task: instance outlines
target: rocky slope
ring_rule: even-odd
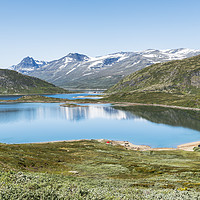
[[[123,79],[118,83],[108,90],[108,92],[129,92],[133,91],[142,92],[150,92],[154,91],[159,92],[182,93],[195,94],[200,92],[200,55],[182,60],[177,60],[164,63],[156,64],[136,72],[128,76]]]
[[[191,107],[200,108],[200,55],[197,56],[181,60],[172,61],[153,65],[136,72],[126,77],[110,88],[107,92],[112,94],[107,99],[114,101],[118,101],[139,103],[150,104],[160,104],[178,106],[187,107]]]
[[[31,76],[24,75],[12,70],[4,69],[0,69],[0,95],[15,94],[35,94],[54,93],[67,93],[67,91],[54,85],[47,82],[34,77],[29,77]]]
[[[88,89],[86,88],[97,89],[95,88],[103,89],[111,87],[124,77],[134,72],[151,65],[157,63],[186,58],[200,54],[200,50],[196,50],[186,49],[180,48],[182,49],[162,50],[155,50],[151,49],[139,52],[121,52],[98,57],[88,57],[88,56],[76,53],[71,53],[66,56],[59,59],[50,62],[38,61],[34,63],[33,59],[28,57],[19,64],[10,68],[19,72],[40,78],[47,81],[59,86],[67,88],[81,88]]]

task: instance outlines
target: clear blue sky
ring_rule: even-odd
[[[184,47],[198,49],[200,48],[200,0],[0,0],[0,67],[4,67],[16,64],[25,56],[33,56],[34,58],[48,61],[59,58],[71,52],[77,52],[93,56],[103,55],[119,51],[137,51],[152,48],[158,49],[177,48]]]

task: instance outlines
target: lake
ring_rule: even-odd
[[[75,107],[71,108],[65,107],[61,107],[59,103],[0,103],[0,143],[20,143],[39,142],[65,140],[80,139],[105,139],[129,141],[135,144],[142,144],[149,145],[152,147],[175,147],[180,144],[196,141],[200,141],[200,113],[198,112],[182,110],[157,107],[144,107],[140,106],[128,107],[113,107],[109,104],[91,104],[86,107]],[[85,93],[83,94],[71,94],[45,95],[47,96],[73,99],[73,97],[92,95],[96,98],[94,93]],[[12,98],[14,99],[18,97],[5,96],[0,98],[8,99]]]

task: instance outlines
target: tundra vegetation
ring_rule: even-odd
[[[45,94],[64,93],[68,93],[70,92],[62,88],[60,88],[52,84],[37,78],[24,75],[15,71],[6,69],[0,69],[0,95],[19,94]]]
[[[157,104],[173,105],[177,106],[190,107],[200,108],[200,56],[193,57],[181,60],[178,60],[152,65],[127,76],[118,83],[106,91],[111,95],[106,99],[111,101],[132,102],[136,103]]]
[[[95,140],[84,140],[80,141],[28,144],[0,144],[0,199],[97,199],[190,199],[200,199],[200,171],[199,167],[200,161],[200,152],[197,151],[189,152],[179,150],[169,151],[138,151],[128,150],[124,147],[99,142]]]

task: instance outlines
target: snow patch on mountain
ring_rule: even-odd
[[[91,72],[89,73],[84,74],[81,76],[87,76],[93,73]]]
[[[66,67],[66,65],[61,65],[58,69],[57,71],[61,71],[62,69]]]
[[[67,75],[76,69],[74,68],[72,69],[65,74],[66,75]]]
[[[127,53],[126,53],[122,52],[124,53],[119,53],[109,54],[104,56],[94,57],[90,57],[90,58],[87,62],[91,64],[87,67],[90,69],[101,68],[107,66],[111,66],[116,63],[119,62],[120,62],[128,58],[129,58],[129,54],[128,56]]]
[[[65,59],[64,63],[67,64],[68,64],[68,63],[73,61],[73,58],[69,57],[65,57]]]
[[[99,61],[96,61],[89,65],[88,68],[90,68],[91,70],[91,68],[100,64],[102,64],[103,61],[101,60],[97,60]]]

